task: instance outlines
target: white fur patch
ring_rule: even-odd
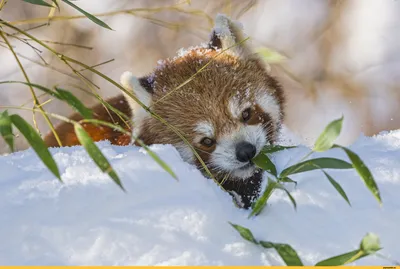
[[[231,98],[228,103],[228,108],[233,118],[238,119],[240,118],[243,111],[244,110],[249,107],[251,107],[251,103],[249,102],[240,103],[240,99],[235,96]]]
[[[120,79],[121,83],[126,89],[130,91],[146,106],[150,106],[152,98],[151,94],[145,89],[141,86],[139,81],[131,72],[127,71],[122,74]],[[132,136],[137,137],[140,133],[141,127],[145,119],[149,117],[148,112],[144,109],[134,100],[127,93],[123,93],[129,104],[132,110],[133,131]]]
[[[281,120],[281,112],[280,107],[276,99],[265,90],[259,90],[256,94],[256,101],[263,111],[269,114],[269,115],[275,124],[279,123]]]
[[[121,75],[121,83],[124,87],[133,91],[134,95],[146,106],[150,106],[151,100],[151,94],[145,89],[141,86],[139,81],[131,72],[127,71]],[[130,101],[131,100],[133,99],[129,97]]]
[[[264,112],[268,114],[271,118],[272,122],[272,127],[275,132],[280,124],[281,120],[281,110],[279,105],[275,97],[270,94],[265,90],[261,89],[256,92],[255,97],[255,101]],[[228,107],[229,111],[233,117],[233,118],[238,119],[241,117],[241,113],[247,108],[254,105],[248,101],[242,102],[238,96],[233,96],[228,103]],[[276,136],[276,134],[273,135]]]
[[[225,136],[218,141],[217,147],[211,155],[211,159],[210,160],[212,165],[223,170],[232,174],[235,178],[245,179],[253,175],[255,171],[255,167],[253,166],[247,168],[243,168],[249,163],[244,163],[237,160],[236,153],[236,145],[240,142],[246,141],[246,142],[250,143],[256,147],[256,155],[260,152],[267,142],[266,138],[266,134],[264,128],[260,125],[253,125],[243,126],[239,129],[233,132],[234,133],[225,134]]]
[[[206,121],[201,121],[203,122],[200,122],[195,126],[194,131],[198,132],[200,134],[210,138],[213,138],[215,134],[215,131],[213,126],[210,122]]]

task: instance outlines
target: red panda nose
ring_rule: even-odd
[[[256,147],[250,143],[246,142],[241,142],[236,145],[236,155],[237,159],[241,162],[247,162],[249,161],[255,156],[256,152]]]

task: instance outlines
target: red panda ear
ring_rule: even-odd
[[[146,106],[149,107],[152,101],[152,95],[153,91],[152,86],[148,81],[146,77],[139,79],[133,76],[131,72],[126,72],[122,74],[120,80],[122,85]],[[134,126],[132,136],[136,137],[140,136],[141,128],[146,119],[151,117],[149,113],[140,105],[128,94],[124,92],[124,95],[132,111],[132,121]]]
[[[132,93],[138,99],[146,106],[148,107],[151,105],[152,99],[153,89],[151,84],[147,78],[145,77],[139,79],[134,76],[131,72],[124,72],[121,76],[120,80],[125,89]],[[124,92],[124,95],[132,111],[132,121],[134,126],[132,135],[135,137],[139,137],[143,125],[146,119],[151,117],[149,113],[141,106],[130,96]]]
[[[138,79],[130,72],[128,71],[122,74],[120,80],[122,85],[144,104],[146,106],[150,106],[152,98],[152,95],[153,91],[151,86],[148,82],[146,77]],[[136,107],[140,106],[132,97],[125,93],[124,94],[131,106],[136,108]]]
[[[234,55],[241,58],[253,58],[255,53],[254,53],[249,45],[249,40],[246,40],[246,37],[243,31],[243,27],[239,22],[233,21],[227,16],[222,14],[217,14],[215,21],[215,25],[213,30],[211,36],[209,44],[210,48],[226,50],[226,52]]]

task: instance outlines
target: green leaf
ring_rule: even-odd
[[[35,4],[35,5],[39,5],[49,7],[53,7],[51,6],[53,5],[49,4],[43,0],[22,0],[28,3]]]
[[[264,241],[259,241],[260,245],[267,249],[272,248],[274,248],[278,253],[287,266],[303,266],[303,264],[300,258],[297,253],[291,246],[287,244],[275,243]]]
[[[230,225],[236,230],[237,230],[242,237],[243,238],[246,240],[251,242],[255,244],[259,244],[258,243],[255,239],[251,231],[248,229],[242,226],[229,222]]]
[[[90,119],[93,118],[92,111],[92,110],[88,108],[75,96],[70,92],[66,90],[60,88],[56,88],[56,91],[54,91],[41,85],[33,83],[29,83],[20,81],[2,81],[0,84],[15,84],[13,83],[28,85],[40,90],[58,99],[59,100],[66,102],[68,104],[79,113],[86,119]]]
[[[274,175],[275,176],[277,176],[277,171],[275,166],[267,155],[263,153],[261,153],[256,156],[256,157],[252,159],[253,163],[260,168]]]
[[[89,155],[99,168],[105,173],[107,173],[120,188],[125,191],[125,190],[118,176],[106,158],[90,137],[87,132],[83,129],[81,125],[77,124],[74,124],[75,133],[80,143],[85,149]]]
[[[297,204],[295,200],[288,190],[281,184],[278,183],[275,188],[278,189],[283,190],[285,193],[286,191],[286,193],[291,201],[296,211],[297,207]]]
[[[56,92],[53,91],[45,87],[38,84],[33,83],[29,83],[21,81],[1,81],[0,84],[22,84],[26,85],[31,86],[47,93],[48,94],[57,98],[59,98]]]
[[[175,179],[178,180],[178,178],[176,175],[168,165],[156,154],[152,151],[140,140],[136,140],[142,148],[146,149],[145,150],[149,155],[152,158],[168,173]]]
[[[320,169],[350,169],[354,167],[349,163],[345,161],[339,159],[333,158],[328,158],[322,157],[324,158],[318,158],[312,159],[302,162],[296,164],[287,168],[282,171],[280,177],[282,178],[295,174],[308,171]]]
[[[177,176],[176,175],[172,170],[164,161],[159,158],[159,156],[149,149],[140,139],[134,140],[139,143],[154,160],[167,172],[174,178],[178,180]],[[89,122],[94,124],[106,126],[120,132],[125,134],[129,134],[130,133],[120,126],[113,124],[112,123],[96,119],[88,119],[80,121],[83,122]]]
[[[323,172],[333,186],[348,204],[351,206],[351,204],[345,192],[338,182],[333,179],[329,174],[324,171]]]
[[[376,199],[381,206],[382,202],[382,201],[378,187],[370,171],[358,155],[349,149],[338,145],[334,145],[334,147],[340,148],[344,150],[351,161],[354,167],[361,178]]]
[[[23,118],[15,114],[10,116],[11,120],[14,125],[21,133],[26,139],[38,156],[49,170],[61,181],[61,177],[56,163],[53,158],[44,142],[40,136],[32,126],[26,122]]]
[[[271,195],[273,191],[276,187],[278,183],[268,178],[268,184],[265,189],[261,197],[257,199],[257,200],[255,203],[251,213],[249,214],[249,218],[262,212],[262,211],[266,205],[268,200]]]
[[[88,108],[75,96],[70,92],[60,88],[56,88],[56,92],[58,93],[58,98],[65,101],[86,119],[90,119],[93,118],[92,110]]]
[[[7,110],[1,113],[0,114],[0,133],[5,141],[8,145],[10,148],[11,152],[15,151],[14,150],[14,136],[12,130],[12,124],[11,119],[8,114],[8,112]]]
[[[286,178],[279,178],[279,182],[290,183],[294,183],[296,187],[297,185],[297,181],[295,181],[288,177],[284,177]]]
[[[80,12],[85,15],[88,19],[92,20],[92,21],[100,26],[101,26],[110,30],[112,30],[106,23],[99,19],[82,9],[77,6],[73,3],[67,0],[61,0],[64,2]]]
[[[58,0],[52,0],[52,1],[58,9],[59,10],[60,10],[59,5],[57,1]]]
[[[338,266],[343,265],[349,262],[350,261],[354,261],[358,259],[362,258],[368,255],[368,254],[363,253],[361,250],[356,250],[336,256],[326,259],[315,264],[315,266]]]
[[[322,152],[332,148],[333,145],[335,140],[336,140],[340,133],[342,128],[343,119],[343,115],[341,118],[333,121],[328,125],[319,137],[316,142],[314,146],[313,151],[320,152]]]
[[[287,149],[295,148],[298,146],[288,146],[272,145],[265,145],[261,152],[265,154],[268,154],[273,153]]]
[[[362,240],[360,244],[360,248],[364,253],[371,254],[376,252],[381,249],[379,237],[376,235],[372,233],[367,233],[367,234]]]
[[[378,236],[372,233],[369,233],[365,236],[364,236],[360,244],[360,249],[329,258],[325,260],[319,262],[314,266],[338,266],[346,264],[351,263],[357,260],[370,255],[380,250],[381,248]]]
[[[265,62],[270,63],[277,63],[281,62],[286,59],[286,57],[279,53],[275,51],[265,47],[260,47],[262,48],[257,49],[257,52]]]

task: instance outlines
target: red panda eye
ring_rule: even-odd
[[[251,118],[251,108],[249,108],[245,109],[242,113],[242,119],[245,123],[246,122]]]
[[[205,146],[208,147],[210,147],[214,145],[215,144],[215,140],[214,140],[210,138],[206,137],[202,139],[200,143]]]

